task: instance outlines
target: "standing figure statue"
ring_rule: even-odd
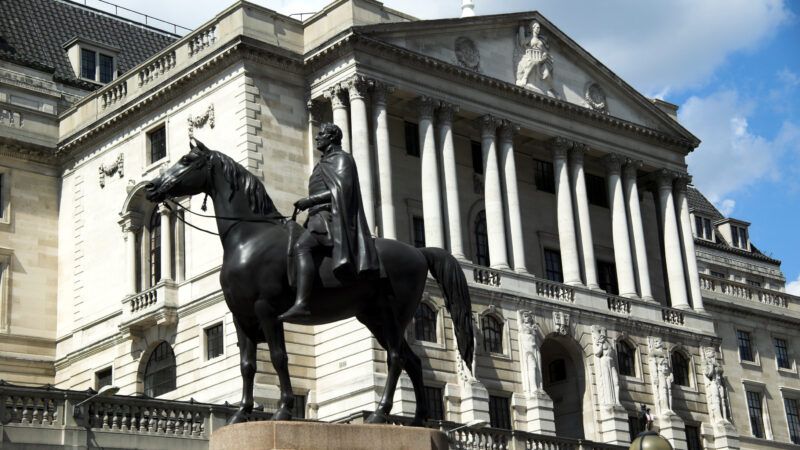
[[[598,394],[600,405],[611,406],[619,404],[619,381],[615,348],[607,336],[607,330],[604,328],[592,326],[593,340],[593,350],[595,357],[595,368],[598,387]]]
[[[521,311],[522,322],[520,332],[520,344],[526,377],[528,391],[532,394],[536,394],[543,389],[541,361],[541,356],[538,341],[538,327],[534,320],[533,314],[529,311]]]
[[[518,28],[517,43],[522,53],[517,66],[516,77],[516,85],[523,87],[532,87],[552,97],[559,98],[553,86],[553,61],[549,49],[549,45],[546,39],[540,35],[540,24],[534,20],[530,25],[531,33],[529,38],[523,25]],[[529,79],[533,76],[534,80]]]
[[[324,152],[309,178],[309,195],[294,202],[295,209],[300,211],[309,210],[305,230],[294,245],[295,260],[296,296],[294,305],[285,313],[280,316],[280,320],[289,321],[301,318],[310,314],[307,303],[313,288],[316,270],[313,254],[315,250],[332,252],[333,273],[342,283],[359,278],[369,278],[378,274],[379,264],[374,242],[370,234],[363,208],[356,165],[352,156],[341,148],[342,132],[339,127],[331,123],[323,123],[315,140],[317,149]]]
[[[709,407],[709,413],[713,423],[723,422],[727,421],[727,412],[725,384],[723,375],[724,371],[722,366],[716,359],[716,351],[712,348],[707,348],[705,356],[706,363],[705,371],[707,400]]]
[[[658,411],[660,415],[667,413],[672,412],[672,392],[673,374],[667,358],[661,358],[657,360],[656,375],[654,376],[654,380],[657,396]]]

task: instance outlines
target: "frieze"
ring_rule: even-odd
[[[52,96],[57,97],[61,96],[57,89],[56,84],[50,81],[33,77],[6,69],[0,67],[0,81],[19,87]]]
[[[5,156],[44,163],[55,163],[56,161],[52,151],[44,148],[36,147],[35,148],[22,146],[8,142],[0,142],[0,155]]]
[[[193,117],[191,116],[187,119],[188,125],[188,133],[189,137],[194,137],[194,128],[201,128],[207,124],[213,129],[215,125],[214,109],[214,105],[210,104],[206,110],[204,114]]]

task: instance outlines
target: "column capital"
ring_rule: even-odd
[[[603,159],[604,163],[609,174],[619,174],[621,170],[622,158],[618,155],[612,153],[607,155]]]
[[[365,99],[367,95],[370,84],[370,80],[366,77],[362,75],[355,75],[349,79],[345,81],[350,100],[361,99]]]
[[[584,155],[588,148],[586,144],[574,142],[572,147],[568,151],[569,156],[572,161],[576,163],[583,163],[584,159]]]
[[[498,121],[495,117],[490,114],[485,115],[481,116],[477,119],[477,124],[481,133],[481,138],[494,137],[497,130],[498,125]]]
[[[561,159],[566,159],[568,151],[573,147],[574,142],[562,137],[558,136],[551,139],[547,142],[547,146],[553,153],[554,158]]]
[[[626,157],[623,168],[623,175],[626,177],[631,177],[636,178],[638,170],[642,167],[643,163],[641,160],[634,160]]]
[[[453,104],[443,101],[441,101],[437,110],[437,118],[440,124],[452,124],[453,119],[454,115],[461,109],[458,105]]]
[[[674,187],[676,191],[681,192],[686,192],[688,183],[691,183],[692,178],[690,175],[683,173],[679,173],[675,175],[674,183]]]
[[[520,126],[508,120],[504,119],[500,121],[500,140],[504,142],[511,142],[515,134],[520,130]]]
[[[420,96],[415,99],[415,104],[418,110],[420,119],[426,119],[430,120],[433,118],[433,114],[436,103],[431,97],[423,95]]]
[[[128,211],[123,214],[118,222],[121,227],[123,232],[129,232],[127,231],[135,232],[139,231],[143,225],[143,216],[138,212],[132,211]]]
[[[372,96],[373,103],[381,105],[386,105],[387,101],[387,97],[394,92],[395,88],[381,81],[373,79],[369,81],[369,86]]]
[[[667,169],[660,169],[653,173],[653,178],[655,182],[656,188],[659,190],[672,190],[673,186],[673,182],[675,178],[675,172]]]
[[[324,108],[322,103],[320,101],[309,99],[306,104],[307,111],[309,115],[309,120],[313,122],[318,122],[323,115]]]
[[[324,92],[324,97],[330,100],[332,105],[332,109],[337,109],[346,108],[348,96],[347,89],[340,83],[331,87]]]

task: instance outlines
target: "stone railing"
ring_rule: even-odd
[[[122,100],[127,94],[127,80],[120,81],[122,82],[117,83],[105,90],[102,94],[100,98],[103,109],[107,108],[112,105]]]
[[[620,297],[612,296],[607,297],[607,306],[609,311],[619,314],[623,314],[626,315],[631,313],[631,302],[627,299]]]
[[[154,307],[158,299],[158,288],[152,288],[132,296],[130,300],[130,310],[131,314],[136,314],[144,311],[151,307]]]
[[[484,267],[474,267],[473,270],[473,280],[477,283],[489,286],[499,287],[501,282],[501,275],[499,271]]]
[[[789,308],[790,304],[800,305],[800,298],[786,293],[767,289],[711,276],[704,274],[700,274],[700,285],[703,290],[720,294],[725,296],[759,303],[784,308]]]
[[[172,281],[162,281],[156,286],[139,293],[129,296],[123,299],[122,317],[120,325],[121,329],[129,331],[136,329],[143,329],[154,324],[171,323],[175,321],[177,316],[177,287]]]
[[[144,85],[165,74],[176,66],[176,54],[174,50],[167,53],[146,65],[138,72],[139,86]]]
[[[665,323],[674,325],[681,326],[685,325],[685,319],[683,311],[672,308],[662,307],[662,319]]]
[[[189,55],[192,56],[213,45],[217,40],[217,24],[215,23],[195,33],[188,41],[189,51]]]
[[[575,290],[571,287],[567,286],[563,284],[546,280],[537,279],[535,282],[536,294],[549,299],[570,303],[575,302]]]

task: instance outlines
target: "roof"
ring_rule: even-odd
[[[0,59],[53,73],[56,81],[89,90],[97,89],[98,85],[79,79],[74,72],[63,45],[76,38],[118,49],[117,68],[122,73],[134,67],[176,40],[177,36],[119,17],[75,3],[59,0],[2,0],[0,4]]]
[[[687,186],[687,200],[691,211],[697,212],[708,217],[713,221],[724,219],[726,217],[698,190],[692,186]]]

